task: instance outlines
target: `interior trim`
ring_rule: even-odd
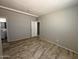
[[[54,44],[60,47],[70,51],[76,53],[74,54],[79,54],[77,52],[73,50],[63,46],[54,42],[48,40],[48,39],[41,37],[40,36],[41,40],[42,40],[46,41],[52,44]]]
[[[1,8],[12,11],[23,14],[32,16],[37,17],[39,16],[32,14],[25,12],[18,10],[7,7],[0,5],[0,9]]]

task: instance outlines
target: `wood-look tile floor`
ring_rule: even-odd
[[[43,40],[41,40],[37,38],[32,38],[34,39],[26,39],[14,42],[8,43],[7,42],[7,46],[2,48],[5,48],[3,49],[4,51],[4,55],[6,56],[7,54],[7,58],[3,58],[6,59],[77,59],[77,54],[74,53],[64,49],[55,45],[50,43]]]

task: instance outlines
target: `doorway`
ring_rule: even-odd
[[[32,36],[32,37],[36,37],[40,35],[40,22],[36,21],[32,21],[31,26],[32,34],[31,32]]]
[[[8,42],[7,39],[7,23],[6,18],[0,18],[1,30],[1,36],[2,44],[4,44]]]
[[[32,37],[36,37],[37,35],[37,21],[32,21],[31,26],[32,34],[31,32],[32,36]]]
[[[38,22],[37,25],[37,34],[39,37],[40,33],[40,22]]]

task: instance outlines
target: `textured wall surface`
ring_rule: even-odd
[[[48,14],[43,16],[41,16],[37,19],[40,21],[40,30],[41,34],[40,32],[40,37],[48,39],[50,41],[58,44],[69,49],[71,49],[77,52],[77,45],[78,41],[77,34],[78,36],[77,32],[78,16],[77,12],[78,14],[78,6],[76,5],[71,7],[70,7],[57,11],[53,13]]]
[[[8,26],[8,39],[9,37],[8,41],[15,41],[19,39],[29,38],[31,34],[30,32],[31,28],[30,20],[31,22],[31,20],[35,20],[37,18],[34,17],[22,14],[21,14],[14,12],[3,9],[0,9],[0,17],[5,17],[6,18],[8,23],[7,22]]]

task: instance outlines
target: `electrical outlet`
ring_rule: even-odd
[[[56,40],[56,42],[60,42],[60,40]]]

